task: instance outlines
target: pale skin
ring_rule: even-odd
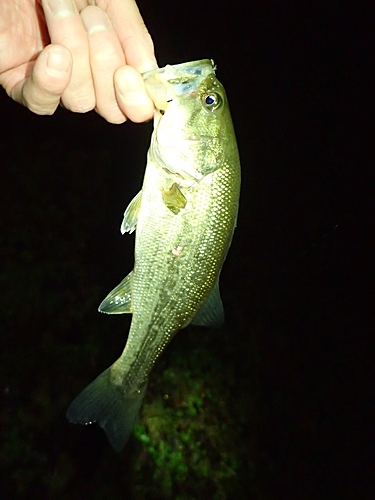
[[[145,89],[141,73],[157,67],[152,41],[134,0],[0,0],[0,83],[11,98],[27,107],[36,114],[53,114],[59,104],[72,111],[83,113],[94,109],[110,123],[123,123],[127,118],[138,123],[152,118],[154,106]]]

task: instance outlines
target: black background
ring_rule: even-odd
[[[252,436],[243,436],[255,469],[250,479],[242,469],[239,479],[242,487],[234,496],[229,489],[216,497],[209,491],[197,496],[170,496],[174,498],[361,498],[371,498],[370,478],[374,471],[374,445],[368,417],[373,408],[372,374],[374,325],[373,260],[373,163],[369,148],[374,136],[373,123],[366,118],[373,91],[370,12],[344,7],[343,2],[171,2],[142,2],[138,4],[154,41],[159,65],[213,57],[229,98],[242,162],[242,190],[238,225],[221,279],[233,360],[237,360],[243,379],[257,367],[256,425],[249,421]],[[0,247],[2,291],[1,388],[4,407],[1,428],[4,436],[2,485],[6,498],[107,498],[108,493],[89,490],[94,476],[111,477],[111,498],[132,498],[122,488],[133,480],[115,477],[101,455],[108,446],[100,431],[71,427],[63,416],[68,401],[121,351],[129,319],[97,316],[96,305],[132,267],[133,239],[120,237],[119,228],[124,208],[140,188],[152,124],[110,125],[93,113],[78,115],[60,109],[51,117],[36,117],[0,92],[0,133],[1,218]],[[53,474],[57,463],[69,469],[69,480],[54,489],[42,480],[44,474]],[[70,358],[63,345],[82,345],[87,341],[87,356],[77,363],[78,356]],[[125,462],[124,471],[139,449],[132,443],[127,453],[110,459]],[[106,333],[99,346],[90,327]],[[206,331],[208,346],[221,333]],[[38,411],[37,397],[51,401]],[[179,334],[170,349],[183,338]],[[225,374],[225,356],[220,357]]]

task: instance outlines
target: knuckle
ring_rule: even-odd
[[[118,54],[114,47],[108,47],[99,48],[95,51],[93,53],[91,57],[91,61],[96,63],[101,69],[101,71],[105,71],[108,68],[113,68],[113,66],[118,64]]]

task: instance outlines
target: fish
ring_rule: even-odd
[[[220,327],[224,320],[224,311],[219,289],[219,276],[231,242],[237,219],[240,190],[240,159],[226,93],[215,74],[216,68],[212,60],[205,59],[162,67],[143,74],[146,89],[155,106],[153,129],[142,188],[126,209],[121,227],[122,234],[135,232],[134,268],[100,304],[99,312],[110,314],[133,314],[126,345],[120,357],[77,396],[67,409],[67,418],[71,423],[89,424],[96,422],[104,429],[109,441],[116,451],[121,451],[128,440],[138,416],[146,390],[150,373],[158,359],[177,332],[191,325]]]

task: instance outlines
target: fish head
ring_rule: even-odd
[[[230,117],[228,104],[224,88],[216,77],[212,60],[204,60],[175,65],[148,72],[143,75],[147,91],[155,104],[154,133],[150,151],[151,156],[169,172],[178,175],[181,179],[199,181],[208,174],[218,169],[224,160],[223,153],[228,139],[227,128],[232,126]]]

